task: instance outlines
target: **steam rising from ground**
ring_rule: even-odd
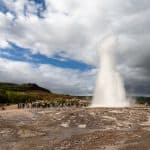
[[[116,38],[112,36],[105,38],[105,39],[99,50],[100,60],[99,65],[100,63],[100,70],[99,70],[96,84],[96,88],[94,96],[92,103],[92,107],[124,107],[129,106],[129,101],[127,100],[124,85],[124,83],[119,73],[116,69],[115,57],[114,56],[114,51],[116,47],[117,43],[117,38]]]

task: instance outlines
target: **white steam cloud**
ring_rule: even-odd
[[[126,95],[125,89],[124,87],[124,83],[119,73],[116,68],[115,58],[114,53],[115,48],[116,50],[117,42],[117,38],[113,37],[115,36],[110,36],[105,38],[99,50],[100,60],[99,65],[100,63],[100,70],[98,73],[98,75],[96,83],[96,88],[94,96],[92,103],[92,107],[125,107],[130,105],[129,100],[127,100]]]

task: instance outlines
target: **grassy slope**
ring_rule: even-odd
[[[53,93],[50,91],[35,84],[30,84],[32,83],[26,84],[22,84],[4,83],[0,83],[0,103],[12,103],[25,102],[26,100],[30,100],[34,101],[39,100],[58,101],[58,100],[75,99],[86,99],[91,100],[92,98],[93,97],[75,96],[65,95],[61,94],[57,94]],[[135,98],[139,104],[144,104],[146,103],[150,105],[150,98],[148,97],[135,97]]]
[[[85,97],[75,96],[65,95],[61,94],[57,94],[53,93],[50,91],[35,84],[22,84],[4,83],[0,83],[0,103],[15,103],[24,102],[28,100],[34,101],[39,100],[57,101],[63,100],[63,101],[67,99],[85,99]]]
[[[29,84],[21,84],[5,83],[0,83],[0,103],[12,103],[25,102],[26,100],[30,100],[34,101],[38,99],[42,99],[42,97],[45,97],[47,95],[51,95],[52,93],[50,91],[35,84],[27,83]]]
[[[48,92],[49,94],[50,91],[35,84],[27,83],[29,84],[20,84],[6,83],[0,83],[0,89],[10,91],[20,91],[24,92],[31,91],[37,91]]]

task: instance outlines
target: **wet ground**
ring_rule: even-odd
[[[57,109],[52,108],[48,109],[33,109],[19,110],[15,109],[11,110],[0,111],[0,150],[102,150],[150,150],[150,107],[134,107],[132,108],[61,108]]]

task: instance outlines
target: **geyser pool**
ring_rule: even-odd
[[[117,45],[117,38],[114,37],[114,36],[110,36],[106,38],[105,38],[103,42],[100,47],[99,52],[100,57],[99,68],[96,84],[96,87],[94,95],[92,102],[92,107],[125,107],[129,106],[129,101],[126,96],[125,88],[124,87],[124,83],[119,73],[116,68],[115,58],[114,53],[114,51]]]

